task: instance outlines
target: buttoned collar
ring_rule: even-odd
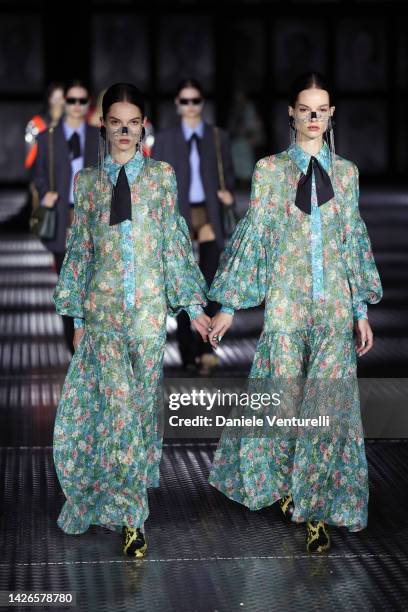
[[[136,151],[134,156],[124,164],[118,163],[109,153],[106,157],[104,163],[104,168],[113,184],[115,185],[120,171],[123,165],[124,165],[126,174],[129,184],[133,183],[143,167],[144,161],[144,155],[140,151]]]
[[[181,125],[183,133],[185,140],[189,140],[193,134],[194,132],[199,138],[203,138],[204,130],[204,122],[201,120],[199,124],[194,128],[189,127],[182,119],[181,124]]]
[[[306,175],[312,155],[306,152],[301,146],[294,142],[287,150],[289,156],[300,169],[302,173]],[[329,172],[331,159],[330,149],[325,141],[318,153],[314,156],[327,173]]]

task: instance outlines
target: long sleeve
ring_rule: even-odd
[[[367,304],[375,304],[381,300],[383,293],[381,282],[373,255],[371,244],[366,225],[360,214],[359,207],[359,175],[358,168],[353,164],[352,189],[352,209],[349,221],[346,228],[345,255],[349,282],[352,296],[353,316],[355,320],[367,317]]]
[[[165,281],[165,289],[169,316],[175,316],[183,309],[187,312],[191,320],[203,313],[203,308],[207,303],[206,295],[207,287],[205,279],[195,259],[190,236],[186,221],[179,212],[177,198],[177,186],[175,172],[171,165],[163,162],[163,185],[165,192],[163,223],[163,258]]]
[[[238,223],[221,256],[219,265],[208,295],[208,299],[222,303],[221,311],[233,314],[233,310],[253,307],[262,303],[266,294],[266,252],[263,240],[265,224],[263,201],[263,194],[268,186],[262,181],[262,167],[265,160],[259,160],[254,170],[251,188],[250,205],[245,215]]]
[[[69,231],[65,256],[53,297],[57,312],[62,315],[74,316],[74,324],[75,328],[83,326],[84,314],[84,303],[90,279],[93,275],[94,265],[94,253],[92,237],[89,228],[86,197],[81,189],[81,170],[75,175],[74,184],[74,217],[72,225]]]

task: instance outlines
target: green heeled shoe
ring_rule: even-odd
[[[145,554],[147,550],[147,544],[143,533],[140,528],[130,528],[126,526],[122,526],[123,551],[126,555],[139,558],[142,558]]]
[[[292,495],[290,492],[290,494],[284,497],[279,500],[279,504],[283,514],[286,519],[290,520],[292,513],[293,515],[294,508],[294,504]]]
[[[327,551],[330,547],[331,543],[327,525],[322,521],[306,521],[307,535],[307,545],[306,543],[307,552],[312,553],[321,553]]]

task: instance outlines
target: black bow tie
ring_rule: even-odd
[[[311,199],[312,177],[313,169],[315,174],[317,199],[318,207],[334,197],[334,193],[330,177],[314,156],[312,155],[306,175],[302,175],[298,183],[295,203],[298,208],[307,214],[311,214]]]
[[[124,165],[123,164],[118,176],[116,184],[113,188],[111,203],[110,218],[110,224],[111,226],[119,223],[127,219],[131,220],[132,217],[131,212],[131,193]]]
[[[71,159],[75,159],[81,156],[81,151],[79,134],[77,132],[73,132],[71,136],[68,141],[68,145],[71,156]]]
[[[196,143],[196,144],[198,152],[200,152],[200,140],[201,140],[197,133],[194,132],[188,140],[187,142],[188,142],[189,151],[191,154],[192,142],[195,141]]]

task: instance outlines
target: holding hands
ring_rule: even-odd
[[[223,336],[231,325],[233,320],[233,316],[234,315],[219,311],[211,320],[208,337],[210,343],[212,347],[216,349]]]
[[[204,342],[209,341],[214,348],[217,348],[218,344],[222,336],[230,326],[234,316],[226,313],[219,312],[213,319],[204,313],[192,320],[192,324],[194,328],[201,336]],[[75,350],[77,349],[84,333],[84,328],[79,328],[74,331],[73,345]]]
[[[217,348],[223,336],[231,325],[233,320],[233,315],[226,313],[220,311],[212,318],[205,314],[200,315],[192,320],[192,325],[201,336],[204,342],[210,342],[213,348]]]
[[[193,327],[201,336],[204,342],[208,342],[208,329],[211,324],[211,318],[204,313],[199,316],[193,319],[191,323]]]

